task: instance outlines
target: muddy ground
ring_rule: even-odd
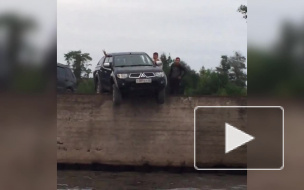
[[[162,171],[156,172],[138,172],[134,171],[130,172],[92,171],[87,171],[59,170],[57,173],[57,189],[72,189],[76,190],[81,189],[92,190],[90,189],[99,190],[163,190],[167,189],[182,190],[247,190],[247,175],[241,175],[217,173],[171,173]]]

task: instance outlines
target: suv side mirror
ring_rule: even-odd
[[[107,68],[111,68],[111,63],[107,62],[105,64],[104,62],[104,67]]]
[[[156,61],[156,65],[158,66],[162,66],[163,65],[162,61]]]

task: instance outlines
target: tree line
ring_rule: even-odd
[[[187,71],[184,77],[181,82],[181,88],[182,94],[187,96],[204,95],[236,96],[241,95],[247,95],[247,87],[246,83],[247,79],[247,74],[245,73],[246,67],[246,58],[236,51],[233,56],[229,56],[225,55],[221,56],[221,61],[219,65],[214,69],[205,69],[203,65],[199,72],[192,69],[186,62],[182,60],[180,64],[183,64]],[[88,63],[92,60],[89,53],[83,53],[80,51],[71,51],[64,55],[64,56],[67,63],[72,69],[78,82],[78,89],[77,87],[79,93],[94,93],[94,83],[93,78],[89,77],[92,72],[88,67],[92,65]],[[163,64],[163,69],[168,78],[170,70],[171,65],[174,61],[169,54],[168,57],[164,52],[160,57]]]
[[[183,94],[187,96],[200,95],[218,95],[223,96],[230,95],[228,96],[243,95],[247,95],[247,87],[246,83],[247,79],[247,74],[245,73],[246,67],[246,58],[236,51],[233,56],[228,57],[227,55],[222,56],[219,66],[214,69],[206,69],[203,65],[199,72],[192,69],[185,61],[181,61],[181,64],[183,64],[187,71],[186,74],[182,80],[181,85],[182,90]],[[167,76],[169,76],[170,64],[175,61],[171,59],[171,56],[166,57],[166,54],[162,54],[161,59],[163,63],[163,69]]]

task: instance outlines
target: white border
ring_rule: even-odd
[[[281,106],[196,106],[194,109],[194,168],[197,170],[282,170],[284,167],[284,108]],[[200,108],[274,108],[281,109],[282,111],[282,166],[279,168],[198,168],[196,165],[196,110]]]

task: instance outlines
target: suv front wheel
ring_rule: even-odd
[[[101,94],[105,92],[104,88],[103,88],[102,84],[97,77],[96,84],[96,88],[95,86],[96,92],[97,94]]]
[[[114,105],[118,105],[121,104],[122,98],[121,92],[119,90],[114,83],[112,87],[113,93],[112,92],[113,96],[113,103]]]

